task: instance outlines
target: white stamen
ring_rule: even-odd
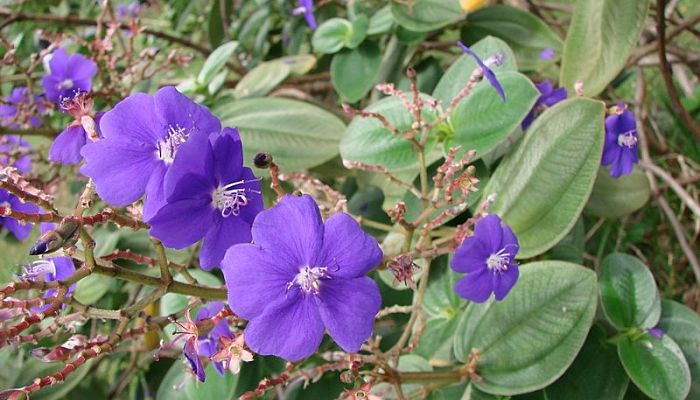
[[[287,283],[287,289],[289,289],[295,285],[299,286],[303,293],[313,292],[315,294],[319,294],[321,285],[321,279],[330,279],[326,267],[309,267],[307,266],[302,268],[298,274],[294,277],[293,281]]]
[[[486,262],[488,269],[495,272],[506,272],[510,263],[510,254],[505,252],[505,247],[496,253],[490,255]]]
[[[259,191],[244,187],[236,188],[237,186],[254,181],[258,181],[261,179],[256,179],[254,180],[240,180],[216,189],[213,195],[213,204],[215,208],[220,209],[223,217],[229,217],[230,215],[239,216],[241,207],[248,205],[249,198],[247,193],[251,193],[261,195],[261,192]]]
[[[56,274],[56,269],[54,263],[47,260],[41,259],[35,261],[28,265],[24,266],[24,272],[21,276],[22,279],[27,280],[35,281],[39,279],[45,280],[53,280]]]
[[[179,146],[185,142],[189,135],[186,129],[176,124],[175,126],[169,124],[167,131],[168,134],[166,138],[156,144],[157,150],[157,157],[169,164],[173,162],[176,153]]]
[[[618,135],[618,145],[622,147],[622,146],[627,147],[631,149],[635,147],[637,144],[638,140],[635,134],[636,132],[633,130]]]

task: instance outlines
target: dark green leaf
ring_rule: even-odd
[[[334,56],[331,65],[331,80],[336,90],[344,100],[353,103],[363,98],[373,87],[381,62],[381,52],[379,47],[375,42],[367,41],[355,49],[351,50],[347,49],[340,52]]]
[[[660,320],[658,326],[679,345],[684,355],[689,367],[692,377],[700,377],[700,316],[695,312],[682,304],[669,300],[664,299],[662,302],[662,315]],[[690,399],[700,398],[700,380],[693,379],[690,392],[687,398]]]
[[[341,18],[333,18],[326,21],[319,26],[314,33],[312,39],[312,44],[315,51],[318,52],[328,54],[336,53],[348,43],[352,37],[353,33],[353,28],[350,22]]]
[[[599,170],[593,190],[584,211],[590,215],[609,218],[618,218],[629,214],[643,207],[648,201],[650,197],[650,189],[648,180],[645,174],[636,166],[631,174],[618,178],[612,178],[609,174],[609,170],[603,166]]]
[[[461,19],[464,15],[458,0],[414,0],[409,3],[392,1],[391,4],[391,11],[396,21],[402,26],[410,30],[420,32],[425,32],[435,30]]]

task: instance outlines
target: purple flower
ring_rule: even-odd
[[[633,113],[623,104],[618,107],[615,114],[608,116],[605,120],[606,134],[601,164],[610,167],[610,176],[617,178],[631,173],[633,169],[633,165],[638,162],[637,148],[638,136],[637,138],[636,122]]]
[[[140,6],[139,2],[132,2],[127,5],[121,4],[117,6],[117,13],[120,19],[138,18],[140,11]]]
[[[19,275],[21,280],[30,281],[43,281],[47,282],[64,280],[71,276],[75,271],[75,265],[70,257],[51,257],[49,258],[39,259],[24,267],[23,274]],[[32,308],[32,312],[42,312],[49,308],[51,304],[44,304],[44,305]],[[51,289],[45,292],[44,298],[50,298],[56,295],[57,289]],[[67,294],[71,294],[75,289],[76,285],[74,284],[69,287]]]
[[[17,169],[20,173],[25,174],[31,170],[31,159],[29,154],[30,144],[18,136],[14,135],[0,136],[0,167],[11,166]]]
[[[536,117],[537,113],[541,112],[544,108],[550,107],[567,98],[568,94],[566,88],[560,88],[554,89],[552,84],[546,80],[542,82],[534,84],[540,93],[540,95],[529,114],[525,118],[521,124],[523,130],[525,130],[529,127]]]
[[[22,201],[16,196],[7,192],[7,191],[0,189],[0,206],[7,207],[15,211],[18,211],[26,213],[35,213],[39,212],[39,208],[32,203]],[[32,229],[32,225],[28,223],[24,223],[10,217],[0,217],[0,225],[9,231],[19,240],[23,240],[28,237]]]
[[[484,302],[490,297],[491,293],[495,293],[495,298],[499,301],[505,298],[516,282],[519,276],[518,264],[513,260],[519,249],[518,239],[508,225],[501,225],[501,219],[496,215],[488,215],[477,221],[473,236],[467,238],[456,250],[450,265],[455,272],[467,273],[466,277],[461,278],[456,284],[454,290],[460,296],[475,302]]]
[[[42,84],[46,93],[46,97],[50,100],[59,103],[65,97],[73,97],[76,92],[83,91],[90,91],[92,87],[91,81],[97,70],[96,64],[91,60],[79,54],[69,56],[63,48],[59,48],[53,54],[49,62],[50,71],[48,75],[44,76],[42,80]]]
[[[26,113],[33,100],[33,103],[39,115],[44,114],[46,111],[41,96],[35,95],[31,100],[27,87],[16,87],[9,96],[4,97],[4,103],[0,104],[0,125],[18,128],[20,121],[24,121],[26,117]],[[41,119],[36,115],[31,115],[26,119],[31,126],[36,128],[42,124]]]
[[[315,17],[313,13],[314,9],[314,5],[312,0],[298,0],[298,5],[292,12],[293,16],[298,16],[303,14],[308,26],[313,30],[316,30],[317,24]]]
[[[498,54],[488,59],[484,62],[468,47],[458,40],[457,44],[461,50],[472,57],[477,63],[482,70],[483,75],[484,75],[502,99],[504,101],[506,101],[506,96],[503,88],[493,72],[488,65],[494,64],[499,66],[502,62],[502,55]]]
[[[358,223],[350,216],[343,213],[335,214],[324,223],[314,199],[307,195],[299,196],[285,195],[275,206],[260,213],[252,226],[253,244],[241,244],[231,247],[226,254],[222,266],[227,287],[229,304],[233,312],[249,321],[244,333],[245,340],[252,351],[264,355],[275,355],[288,360],[301,360],[313,354],[319,346],[326,329],[339,346],[347,352],[357,352],[371,334],[375,316],[381,304],[381,298],[376,282],[364,275],[382,261],[382,253],[375,239],[363,232]]]
[[[547,48],[542,50],[539,54],[539,58],[543,60],[551,60],[555,57],[555,53],[554,49],[550,48]]]
[[[233,338],[233,335],[229,329],[228,324],[226,320],[221,320],[207,333],[199,336],[197,341],[198,343],[196,357],[202,356],[210,358],[217,353],[217,348],[220,337]],[[197,322],[214,317],[225,305],[221,302],[211,302],[201,308],[196,315],[195,322]],[[225,372],[225,368],[222,362],[213,362],[216,371],[222,376]],[[188,360],[195,357],[193,354],[187,355]]]
[[[64,98],[61,105],[61,108],[75,117],[74,121],[56,137],[49,151],[49,160],[53,162],[58,162],[64,164],[76,164],[80,162],[82,158],[80,152],[83,147],[88,143],[88,139],[92,136],[97,137],[101,137],[99,126],[101,119],[104,114],[102,111],[95,114],[94,119],[90,114],[92,111],[92,102],[86,92],[81,92],[72,98]],[[92,134],[86,132],[86,126],[90,129]]]
[[[234,244],[251,242],[250,228],[255,217],[263,208],[260,184],[251,169],[243,166],[243,154],[241,141],[237,129],[225,128],[222,132],[211,135],[195,135],[180,147],[178,154],[165,179],[166,204],[148,221],[151,226],[150,233],[168,247],[183,248],[204,239],[200,254],[200,265],[207,271],[220,264],[227,249]]]
[[[163,184],[166,172],[172,164],[178,149],[189,138],[221,131],[221,126],[217,118],[212,115],[207,108],[199,105],[180,93],[173,87],[163,87],[152,96],[142,93],[136,93],[119,102],[113,109],[105,113],[100,122],[100,130],[104,138],[94,143],[89,143],[83,147],[80,153],[85,159],[86,163],[81,169],[81,173],[93,179],[98,195],[110,204],[121,206],[131,204],[145,194],[146,198],[143,211],[145,220],[151,218],[165,202],[165,196]]]
[[[653,328],[646,329],[649,334],[657,339],[662,339],[665,333],[661,328],[657,327],[653,327]]]

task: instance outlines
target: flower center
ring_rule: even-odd
[[[70,79],[65,79],[58,84],[58,88],[62,90],[68,89],[72,89],[74,86],[74,82]]]
[[[632,149],[636,147],[637,145],[638,140],[635,134],[635,131],[629,131],[618,135],[618,145],[622,147],[626,147]]]
[[[169,125],[167,131],[167,136],[164,140],[159,142],[156,144],[157,150],[157,157],[168,164],[172,163],[178,148],[182,144],[188,139],[188,133],[186,129],[177,125]]]
[[[242,207],[248,204],[250,194],[262,195],[260,191],[244,187],[237,187],[244,184],[255,181],[259,181],[261,179],[256,179],[254,180],[240,180],[218,188],[214,191],[213,198],[213,203],[214,207],[220,210],[223,217],[228,217],[231,215],[238,216]]]
[[[288,289],[297,284],[305,294],[311,292],[317,295],[320,293],[321,279],[329,279],[330,277],[327,272],[327,267],[310,267],[306,266],[301,269],[291,282],[287,283],[287,289]]]
[[[510,263],[510,254],[505,252],[506,248],[500,250],[496,253],[490,255],[486,262],[488,269],[494,272],[498,272],[498,273],[507,271],[508,267]]]
[[[20,277],[22,280],[31,281],[36,281],[40,279],[44,281],[51,281],[55,279],[56,270],[53,262],[45,260],[38,260],[26,266],[25,265],[23,273]]]
[[[499,52],[498,52],[485,60],[484,63],[487,67],[491,68],[495,66],[501,66],[503,63],[505,57],[503,53]]]

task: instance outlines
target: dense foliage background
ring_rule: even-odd
[[[438,0],[344,1],[238,0],[62,1],[0,1],[0,91],[3,96],[0,130],[0,225],[0,340],[0,398],[69,399],[370,398],[488,399],[700,399],[700,186],[700,2],[689,0]],[[368,275],[378,283],[383,301],[372,335],[358,354],[348,354],[327,337],[312,357],[291,363],[273,356],[257,356],[236,374],[218,375],[206,357],[206,381],[198,382],[181,356],[183,340],[171,346],[176,325],[206,302],[226,300],[224,273],[200,269],[200,243],[176,251],[150,237],[140,203],[120,208],[95,197],[77,150],[71,163],[51,149],[64,128],[78,129],[84,144],[100,137],[100,115],[135,92],[153,93],[168,85],[211,110],[223,125],[239,128],[246,163],[260,178],[266,208],[274,206],[280,191],[312,194],[325,217],[344,210],[381,244],[384,260]],[[478,237],[475,227],[486,213],[498,215],[518,236],[519,279],[504,301],[469,302],[454,286],[461,277],[453,261],[465,237]],[[88,97],[67,106],[53,100],[44,82],[59,49],[83,55],[97,66]],[[40,265],[29,253],[50,239],[60,254],[70,256],[78,269],[46,287],[41,279],[29,279],[24,265]],[[625,146],[639,158],[630,173],[611,173],[619,161],[605,162],[611,146]],[[49,288],[62,296],[51,312],[36,309]],[[239,335],[246,323],[225,310],[218,314]],[[634,130],[617,131],[609,120],[625,113]],[[199,324],[200,335],[208,335],[210,314]],[[30,234],[17,234],[26,223],[36,223]],[[456,41],[464,42],[476,55],[465,54]]]

